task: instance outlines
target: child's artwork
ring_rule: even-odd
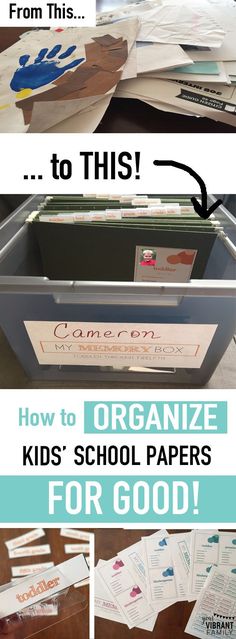
[[[67,71],[76,67],[86,60],[83,57],[72,61],[64,65],[60,65],[61,61],[66,59],[72,55],[76,50],[76,46],[70,46],[63,54],[61,45],[55,45],[51,51],[46,48],[41,49],[33,62],[30,61],[30,56],[27,54],[20,57],[19,62],[19,66],[14,73],[10,86],[13,91],[18,92],[37,89],[53,82],[63,75]]]
[[[63,103],[63,115],[62,120],[71,116],[71,105],[67,111],[67,103],[91,98],[92,103],[97,99],[113,92],[121,77],[131,49],[136,39],[139,26],[138,20],[134,19],[117,24],[95,28],[77,28],[69,29],[59,32],[42,30],[31,32],[14,45],[0,55],[0,132],[23,132],[28,130],[32,121],[34,108],[37,104],[37,117],[40,117],[40,105],[42,105],[45,121],[45,113],[44,104],[53,103],[55,110],[55,123],[59,122],[56,116],[57,103]],[[77,111],[81,111],[79,105]],[[49,126],[53,126],[51,120]]]

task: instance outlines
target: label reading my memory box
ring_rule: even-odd
[[[109,366],[119,367],[136,366],[148,367],[152,366],[183,368],[200,368],[213,338],[217,328],[217,324],[151,324],[75,322],[35,321],[24,321],[25,326],[39,364],[64,365]]]

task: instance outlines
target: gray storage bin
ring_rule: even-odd
[[[31,225],[24,223],[30,212],[35,210],[45,196],[35,196],[30,198],[0,225],[0,324],[9,342],[29,377],[35,380],[54,380],[58,382],[67,380],[123,383],[130,382],[140,384],[149,382],[153,384],[203,385],[207,383],[223,355],[234,334],[236,314],[236,285],[235,281],[236,267],[236,221],[222,205],[214,214],[224,228],[222,236],[217,238],[208,262],[203,280],[193,280],[186,284],[148,284],[135,282],[92,282],[50,281],[42,276],[42,269],[38,247],[34,239]],[[63,359],[61,364],[39,364],[23,321],[92,322],[161,324],[179,324],[184,327],[190,324],[218,325],[203,362],[200,368],[179,368],[158,364],[154,367],[137,370],[137,366],[132,368],[111,366],[63,365]],[[209,203],[213,201],[211,196]]]

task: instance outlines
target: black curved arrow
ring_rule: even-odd
[[[191,199],[191,201],[196,212],[200,217],[204,219],[208,219],[213,212],[222,204],[222,200],[219,199],[213,204],[208,208],[207,205],[207,191],[206,186],[204,182],[200,176],[192,169],[188,166],[184,164],[173,161],[168,161],[156,160],[152,163],[157,166],[171,166],[177,168],[186,172],[197,181],[199,185],[201,190],[201,194],[202,202],[200,203],[194,195]]]

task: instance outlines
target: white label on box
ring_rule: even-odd
[[[41,0],[38,3],[33,0],[21,0],[20,3],[3,0],[0,4],[0,22],[2,27],[61,27],[83,27],[88,26],[93,28],[96,24],[96,5],[95,0],[71,0],[69,2],[49,2],[46,0]]]
[[[188,282],[190,278],[197,253],[195,249],[168,248],[164,247],[136,246],[136,251],[134,277],[134,281],[145,282],[157,282],[161,281],[168,282]]]
[[[118,210],[106,209],[106,219],[115,220],[121,220],[121,209]]]
[[[180,208],[178,204],[174,204],[170,206],[162,205],[151,206],[145,207],[139,207],[128,209],[121,209],[121,214],[122,218],[131,218],[129,217],[135,218],[149,217],[147,218],[155,217],[160,217],[164,215],[180,215]]]
[[[66,215],[68,214],[62,215],[51,215],[53,214],[48,215],[44,214],[39,216],[39,221],[45,223],[58,223],[56,224],[64,223],[62,224],[74,223],[74,215]]]
[[[153,367],[200,368],[217,328],[217,324],[178,324],[110,323],[76,322],[34,321],[25,321],[24,323],[39,364],[64,365],[110,366],[121,367],[134,366]]]
[[[46,535],[43,529],[39,528],[40,529],[35,529],[28,532],[15,538],[9,540],[5,542],[5,546],[6,545],[8,550],[11,550],[15,548],[21,547]]]
[[[52,596],[78,582],[88,578],[89,572],[87,564],[83,555],[80,555],[76,557],[44,571],[36,576],[31,576],[15,585],[11,586],[0,594],[0,617],[2,618],[28,607],[29,605],[36,604],[41,601],[52,597]]]
[[[31,606],[27,608],[21,612],[21,617],[27,617],[50,616],[58,616],[59,612],[58,611],[58,604],[56,603],[50,603],[52,604],[42,602],[34,606]]]
[[[49,554],[51,553],[51,549],[49,544],[45,544],[43,545],[31,546],[27,547],[12,549],[14,550],[9,550],[9,558],[11,559],[20,557],[37,556]]]

